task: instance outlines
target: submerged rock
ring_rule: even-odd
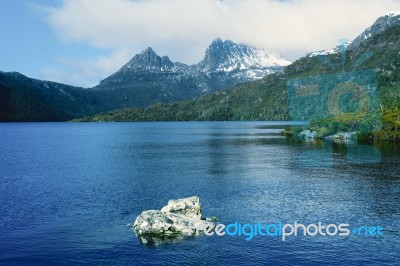
[[[193,235],[205,230],[207,228],[214,228],[214,223],[202,218],[200,201],[197,196],[185,198],[184,199],[170,200],[167,205],[160,210],[147,210],[142,212],[136,219],[133,225],[135,231],[143,244],[152,244],[156,245],[164,243],[179,241],[185,237]]]

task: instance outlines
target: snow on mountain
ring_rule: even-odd
[[[351,43],[352,42],[343,42],[331,49],[325,50],[324,50],[313,52],[307,54],[306,57],[312,57],[316,56],[325,55],[335,54],[340,52],[348,47]]]
[[[356,48],[364,41],[369,38],[373,35],[378,34],[384,31],[388,28],[395,25],[400,25],[400,11],[392,11],[378,18],[372,26],[367,28],[367,29],[351,42],[343,42],[331,49],[308,53],[305,57],[313,57],[323,55],[335,54],[338,53],[344,49],[352,49]]]
[[[276,67],[280,68],[291,64],[291,62],[283,58],[277,53],[269,49],[257,48],[242,44],[238,44],[228,40],[223,41],[219,38],[212,42],[212,43],[206,50],[204,59],[197,66],[206,71],[213,71],[230,72],[236,70],[247,70],[251,69],[266,70],[271,70]]]
[[[155,53],[153,49],[149,47],[135,56],[117,72],[100,82],[100,86],[106,86],[115,85],[121,82],[126,83],[142,79],[144,75],[153,74],[151,75],[163,74],[165,78],[181,80],[182,77],[191,78],[198,81],[199,86],[205,92],[223,88],[243,82],[255,80],[280,70],[291,63],[272,50],[252,47],[244,44],[238,44],[228,40],[223,41],[219,38],[216,38],[207,49],[203,60],[197,64],[192,66],[177,62],[173,62],[166,56],[161,57]],[[167,77],[168,74],[172,75]]]
[[[154,72],[177,71],[173,68],[177,66],[170,60],[168,56],[161,57],[155,53],[153,49],[150,47],[140,53],[136,55],[116,73],[137,72],[150,71]]]
[[[370,27],[368,28],[353,41],[348,47],[348,49],[352,49],[356,48],[364,41],[373,35],[378,34],[384,31],[388,28],[395,25],[400,25],[400,11],[394,11],[386,14],[378,18],[374,24]]]

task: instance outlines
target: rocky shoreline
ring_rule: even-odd
[[[357,132],[338,132],[332,135],[324,136],[320,135],[317,131],[313,131],[308,129],[297,132],[299,133],[289,130],[291,129],[284,129],[280,134],[287,137],[294,137],[296,138],[309,140],[311,139],[332,140],[350,141],[357,140]]]

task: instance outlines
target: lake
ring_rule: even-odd
[[[152,264],[157,265],[285,265],[341,264],[348,265],[367,264],[400,265],[400,145],[395,143],[353,144],[291,140],[277,135],[285,123],[279,122],[161,122],[152,123],[0,123],[0,264],[13,265],[95,264],[132,265]],[[154,246],[143,245],[132,230],[131,224],[143,210],[161,208],[171,199],[193,196],[200,196],[204,216],[217,216],[220,223],[261,223],[348,224],[350,229],[362,227],[381,227],[383,235],[351,234],[347,236],[289,236],[284,242],[280,237],[256,236],[249,241],[243,236],[199,236]],[[379,155],[375,160],[361,160],[366,150]]]

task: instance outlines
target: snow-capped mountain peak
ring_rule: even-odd
[[[243,44],[238,44],[228,40],[223,41],[219,38],[214,40],[206,50],[204,58],[200,63],[191,66],[177,62],[173,62],[166,56],[161,57],[150,47],[135,55],[131,60],[115,73],[109,77],[101,81],[98,87],[110,87],[122,83],[129,87],[133,83],[145,81],[154,82],[154,80],[163,80],[162,87],[167,83],[188,85],[194,83],[194,89],[198,89],[203,93],[231,87],[239,83],[260,79],[269,74],[279,71],[285,66],[289,65],[291,62],[285,59],[275,52],[267,49],[262,49],[253,47]]]
[[[199,67],[209,71],[219,71],[230,72],[236,70],[261,69],[275,67],[281,67],[289,65],[291,62],[288,60],[283,58],[277,53],[269,49],[257,48],[243,44],[238,44],[228,40],[223,41],[219,38],[216,38],[206,50],[204,59],[198,64]]]

